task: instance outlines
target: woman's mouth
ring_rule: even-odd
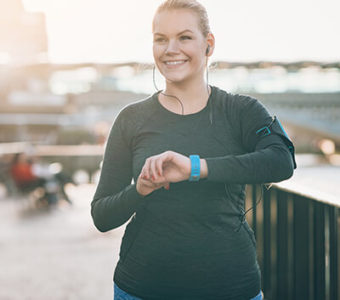
[[[177,66],[182,65],[188,60],[173,60],[171,61],[164,61],[164,64],[168,66]]]

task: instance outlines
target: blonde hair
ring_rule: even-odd
[[[160,4],[160,5],[157,9],[155,15],[156,15],[161,12],[166,10],[177,9],[187,9],[192,11],[196,13],[198,17],[199,21],[199,26],[204,37],[206,37],[210,32],[210,28],[208,16],[207,12],[204,6],[197,1],[195,0],[167,0]]]

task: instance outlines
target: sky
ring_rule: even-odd
[[[216,48],[211,60],[242,61],[272,60],[279,61],[313,60],[322,61],[340,61],[340,0],[200,0],[208,12],[211,27],[216,39]],[[162,0],[23,0],[26,9],[30,11],[43,11],[46,15],[49,52],[49,58],[52,62],[61,63],[90,62],[108,62],[115,63],[120,62],[135,61],[148,63],[153,61],[152,54],[152,38],[151,25],[154,12]]]

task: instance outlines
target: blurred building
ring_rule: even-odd
[[[39,56],[46,54],[48,48],[47,45],[47,35],[46,30],[45,17],[43,13],[34,13],[25,11],[21,0],[0,0],[0,63],[21,63],[34,62],[39,60]]]

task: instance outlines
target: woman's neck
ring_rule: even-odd
[[[201,110],[206,106],[210,93],[210,88],[204,80],[188,83],[176,83],[166,82],[166,88],[159,96],[159,100],[164,107],[173,112],[181,114],[190,114],[195,113]],[[179,100],[183,104],[183,109],[179,102]]]

